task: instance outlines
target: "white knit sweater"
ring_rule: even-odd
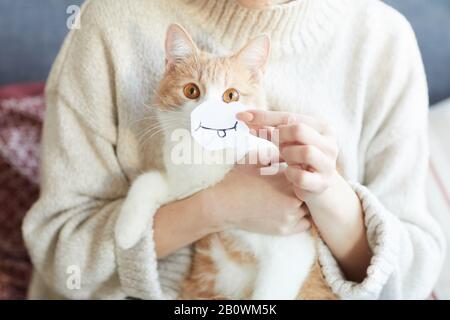
[[[374,255],[365,280],[361,284],[347,281],[327,247],[321,245],[319,255],[324,274],[334,292],[344,299],[372,299],[425,298],[430,294],[442,264],[443,240],[442,233],[426,209],[424,186],[427,164],[427,90],[423,67],[416,40],[409,24],[400,14],[377,0],[300,0],[262,10],[248,10],[229,0],[90,0],[83,6],[80,28],[70,33],[53,67],[46,91],[48,107],[43,137],[41,196],[26,217],[22,231],[35,268],[30,298],[124,298],[128,296],[153,299],[175,297],[184,272],[182,260],[189,261],[191,250],[187,248],[163,260],[156,261],[151,227],[137,246],[127,251],[120,250],[114,243],[114,223],[132,181],[143,171],[161,165],[159,143],[155,142],[148,152],[142,153],[137,143],[135,125],[160,78],[164,68],[163,40],[168,23],[177,22],[186,27],[202,49],[223,54],[240,47],[248,38],[262,32],[270,33],[273,43],[271,59],[266,78],[269,103],[271,109],[305,113],[324,120],[336,127],[340,143],[339,164],[363,204],[367,234]],[[82,283],[77,289],[67,285],[69,278],[79,268]]]

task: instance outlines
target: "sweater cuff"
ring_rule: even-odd
[[[398,249],[398,242],[395,238],[399,228],[398,221],[384,207],[376,197],[365,187],[357,183],[349,183],[359,198],[363,207],[364,217],[368,241],[373,254],[370,264],[367,270],[367,277],[360,283],[347,281],[337,262],[328,248],[322,241],[319,242],[318,251],[319,259],[324,276],[334,293],[342,299],[375,299],[379,298],[383,289],[393,272]]]
[[[154,217],[151,217],[148,228],[144,233],[141,239],[131,248],[125,249],[116,243],[115,247],[117,262],[119,279],[123,290],[127,297],[143,299],[175,299],[179,297],[181,283],[186,276],[190,267],[192,251],[191,247],[187,247],[183,248],[163,259],[158,260],[155,249],[155,245],[153,235],[153,227]],[[138,208],[147,212],[154,212],[154,204],[149,203],[148,194],[144,192],[137,192],[142,196],[127,198],[128,201],[138,202],[139,205],[132,204],[130,208]],[[154,187],[153,180],[147,182],[144,176],[139,183],[139,188],[144,188],[144,190],[150,190]]]
[[[191,247],[182,248],[165,259],[157,260],[151,229],[144,238],[135,246],[125,250],[116,245],[118,270],[122,289],[127,297],[133,298],[155,300],[168,299],[170,300],[177,299],[179,295],[181,283],[188,273],[191,261]]]

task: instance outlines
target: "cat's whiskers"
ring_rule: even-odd
[[[145,131],[140,134],[139,135],[139,139],[142,143],[142,140],[147,139],[149,140],[158,134],[164,131],[165,130],[178,129],[176,128],[180,126],[176,126],[176,125],[179,120],[180,119],[169,119],[162,124],[158,123],[151,127],[145,129]]]
[[[153,128],[153,131],[147,133],[139,138],[140,144],[142,146],[142,150],[145,151],[147,150],[147,147],[152,145],[151,142],[153,138],[154,137],[160,134],[166,130],[168,131],[172,129],[174,129],[175,128],[169,125],[171,124],[167,124],[165,127],[161,127]]]
[[[133,121],[132,120],[132,125],[139,125],[143,122],[149,121],[152,122],[158,122],[160,121],[160,117],[157,113],[157,112],[161,113],[165,113],[164,114],[165,119],[178,118],[181,111],[179,107],[168,110],[165,110],[159,105],[155,103],[149,104],[145,104],[144,102],[143,106],[147,108],[153,110],[146,112],[145,116],[140,118]],[[159,109],[157,110],[154,109]]]
[[[142,131],[140,135],[143,136],[145,136],[151,133],[156,130],[158,130],[162,128],[168,128],[172,125],[175,124],[175,119],[171,120],[173,121],[168,121],[163,124],[158,123],[150,127],[146,128]]]
[[[133,124],[138,124],[144,122],[157,122],[161,121],[160,116],[158,115],[146,115],[148,116],[141,117],[141,118],[134,121],[133,120]],[[179,115],[166,114],[165,117],[165,119],[170,120],[179,118]]]

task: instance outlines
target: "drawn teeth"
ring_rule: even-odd
[[[217,130],[217,133],[220,138],[222,138],[226,137],[226,130]]]

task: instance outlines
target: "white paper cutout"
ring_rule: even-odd
[[[204,148],[211,151],[220,150],[227,148],[235,148],[239,142],[240,137],[249,135],[249,129],[246,124],[236,119],[236,114],[249,109],[239,102],[226,103],[222,101],[209,99],[204,102],[194,109],[191,114],[191,133],[194,139]]]
[[[220,100],[209,99],[198,106],[191,112],[191,134],[195,141],[208,151],[215,151],[229,148],[236,149],[239,154],[245,154],[251,150],[255,150],[263,148],[269,148],[274,149],[275,145],[269,141],[252,135],[247,125],[243,122],[236,119],[236,114],[243,111],[249,110],[250,108],[239,102],[226,103]]]

